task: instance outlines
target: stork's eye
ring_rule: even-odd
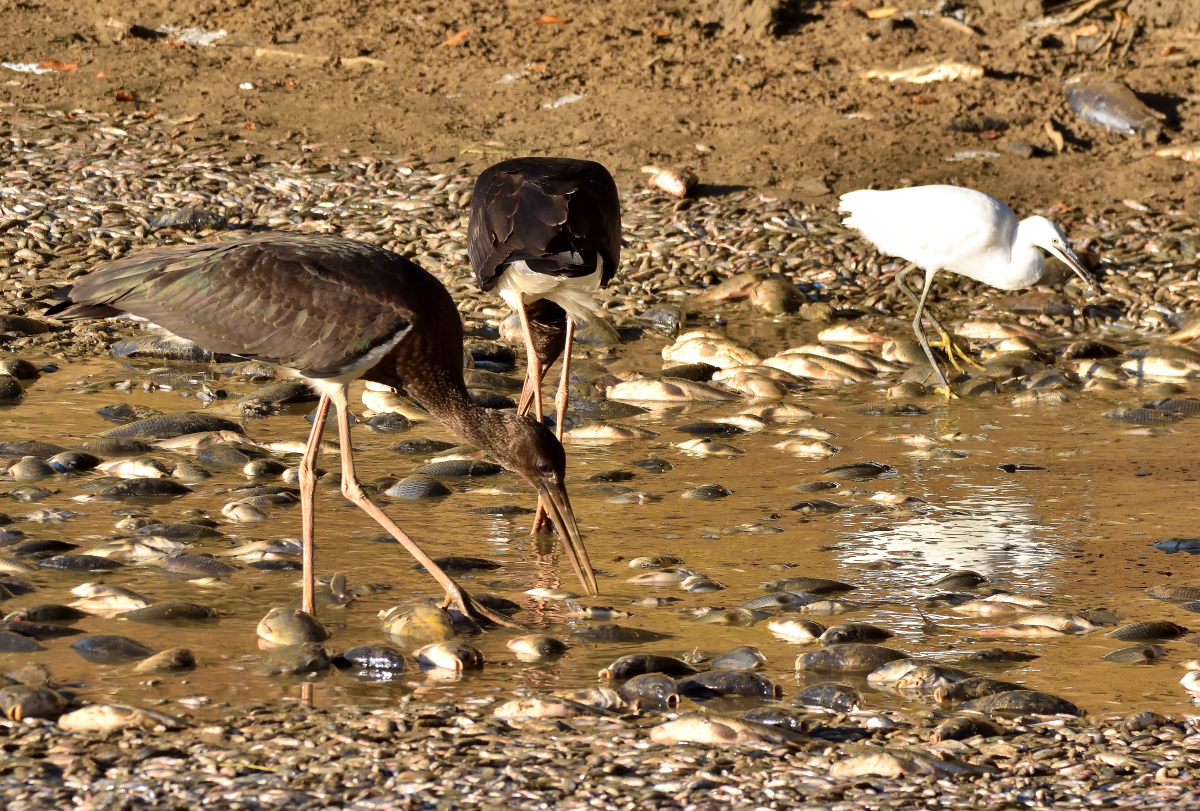
[[[545,476],[553,475],[554,471],[553,465],[547,459],[539,459],[536,464],[537,471]]]

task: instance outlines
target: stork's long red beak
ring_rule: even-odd
[[[539,493],[542,497],[542,503],[562,542],[565,550],[578,577],[589,595],[595,596],[599,593],[596,579],[564,486],[541,480],[535,483]]]

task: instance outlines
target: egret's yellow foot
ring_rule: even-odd
[[[938,347],[944,351],[950,363],[957,371],[962,372],[962,367],[958,364],[958,359],[979,370],[985,370],[985,367],[968,354],[948,332],[938,329],[940,340],[930,342],[931,346]]]
[[[959,399],[958,395],[953,391],[949,385],[939,386],[934,388],[935,393],[944,396],[947,401],[955,399]]]

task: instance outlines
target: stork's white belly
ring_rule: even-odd
[[[526,301],[545,299],[559,305],[577,322],[588,322],[593,318],[596,305],[595,295],[599,289],[603,274],[603,260],[599,259],[594,272],[585,276],[575,277],[561,277],[530,270],[524,261],[512,262],[497,279],[496,290],[509,307],[516,310]]]

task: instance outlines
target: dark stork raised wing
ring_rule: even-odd
[[[61,319],[104,317],[128,312],[215,352],[244,356],[292,368],[311,378],[335,377],[362,367],[363,359],[386,347],[411,325],[413,304],[403,293],[438,284],[423,269],[390,251],[347,239],[272,233],[232,241],[161,248],[111,262],[60,292],[67,300],[46,313]]]

